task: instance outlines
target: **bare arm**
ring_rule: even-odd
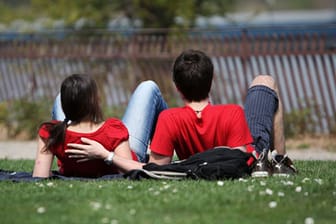
[[[115,154],[113,158],[113,164],[117,166],[120,172],[124,173],[133,169],[141,169],[144,164],[141,163],[133,160],[130,148],[129,143],[128,141],[125,141],[118,145],[114,151]],[[106,155],[105,159],[107,157]]]
[[[246,150],[246,146],[240,146],[232,148],[234,149],[238,149],[246,153],[247,149]]]
[[[83,162],[89,160],[95,159],[99,159],[103,160],[107,158],[110,152],[102,146],[99,142],[85,138],[80,138],[84,144],[79,144],[71,143],[67,144],[68,148],[65,152],[69,154],[69,158],[79,158],[78,162]],[[134,169],[141,169],[144,164],[136,161],[132,160],[131,152],[130,150],[128,140],[118,145],[115,150],[115,154],[113,158],[113,164],[118,167],[119,171],[125,172]]]
[[[168,164],[171,162],[172,158],[173,157],[168,156],[164,156],[156,153],[155,152],[151,152],[150,154],[149,163],[155,163],[159,165],[163,165]]]
[[[54,157],[54,156],[49,150],[45,150],[45,144],[39,136],[38,138],[38,148],[36,157],[35,162],[33,173],[33,177],[39,177],[46,178],[51,176],[51,169]]]

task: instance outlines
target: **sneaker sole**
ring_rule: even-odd
[[[291,176],[290,174],[280,173],[273,173],[273,176],[278,177],[286,177],[287,178]]]
[[[270,176],[268,172],[266,171],[256,171],[258,172],[254,172],[250,175],[253,177],[269,177]]]

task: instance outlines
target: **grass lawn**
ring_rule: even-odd
[[[156,223],[160,224],[171,223],[179,223],[183,224],[194,223],[228,223],[232,224],[255,223],[283,223],[288,224],[292,223],[313,224],[336,223],[336,162],[328,161],[296,161],[300,174],[294,177],[282,178],[252,179],[229,181],[196,181],[192,180],[180,181],[164,181],[152,180],[134,181],[124,180],[102,181],[80,181],[48,180],[36,182],[18,182],[0,181],[0,220],[1,224],[52,223],[88,223],[92,224],[103,223],[115,224],[132,223]],[[0,160],[0,168],[5,170],[26,171],[31,171],[33,164],[33,160]]]

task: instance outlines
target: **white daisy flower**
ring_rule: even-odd
[[[46,208],[44,207],[38,207],[37,209],[37,213],[41,214],[46,212]]]
[[[284,197],[285,195],[285,193],[283,192],[278,192],[278,196],[280,197]]]
[[[302,182],[302,183],[306,183],[306,182],[310,181],[310,178],[307,178],[307,177],[303,179]]]
[[[277,207],[277,202],[275,201],[271,201],[270,203],[269,201],[269,206],[270,208],[274,208]]]
[[[166,185],[162,188],[166,189],[170,188],[170,185]]]
[[[101,207],[102,206],[101,203],[97,202],[90,202],[90,204],[93,210],[99,210]]]
[[[297,186],[295,189],[296,192],[301,192],[302,191],[302,187],[301,186]]]
[[[265,191],[266,194],[271,195],[273,194],[273,191],[271,189],[267,188]]]
[[[242,182],[247,182],[248,180],[243,178],[239,178],[239,181]]]
[[[306,217],[305,220],[304,224],[314,224],[314,219],[311,217]]]
[[[247,187],[247,189],[250,193],[251,192],[254,190],[254,185],[251,185]]]
[[[290,186],[294,184],[292,181],[282,181],[283,184],[286,185]]]

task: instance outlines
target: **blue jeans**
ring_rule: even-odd
[[[131,148],[136,154],[140,162],[146,162],[146,157],[148,146],[153,134],[158,116],[161,111],[167,108],[167,104],[164,100],[158,87],[153,81],[144,81],[136,88],[130,99],[125,113],[122,119],[122,121],[128,129],[129,135],[129,143]],[[60,95],[58,95],[55,100],[53,107],[52,114],[52,119],[64,121],[65,117],[61,106]]]

